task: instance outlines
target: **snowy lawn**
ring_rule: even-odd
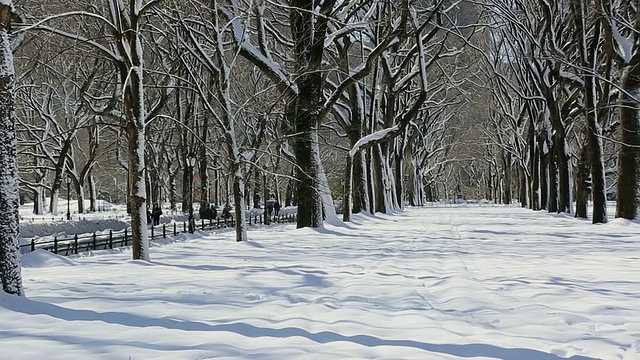
[[[130,260],[130,250],[69,259],[38,251],[23,257],[23,273],[28,299],[0,295],[0,359],[274,359],[500,359],[507,360],[606,359],[640,360],[640,224],[621,220],[595,226],[586,221],[511,207],[415,208],[393,216],[359,217],[344,228],[328,226],[321,230],[296,229],[291,225],[249,231],[251,242],[234,243],[232,232],[194,236],[152,248],[151,263]]]

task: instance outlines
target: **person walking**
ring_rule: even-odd
[[[153,224],[154,226],[159,225],[160,221],[160,217],[162,214],[163,213],[161,208],[156,204],[153,209],[153,210],[151,214],[153,218]]]

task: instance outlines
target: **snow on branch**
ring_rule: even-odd
[[[234,40],[240,51],[240,54],[260,69],[286,93],[295,96],[298,92],[297,86],[291,81],[282,66],[255,47],[247,36],[247,28],[242,19],[234,14],[227,8],[219,5],[218,9],[221,14],[225,16],[231,25]]]
[[[136,10],[135,15],[140,16],[145,15],[143,14],[154,6],[160,3],[161,0],[152,0],[147,3],[148,4],[142,5],[142,1],[140,0],[136,0]]]
[[[322,121],[331,110],[334,105],[341,97],[348,88],[365,77],[370,74],[377,60],[383,53],[387,49],[400,41],[398,32],[395,32],[387,38],[373,49],[367,58],[366,62],[360,68],[356,70],[338,86],[330,97],[326,101],[321,112],[319,113],[318,121]]]
[[[397,124],[392,127],[380,130],[369,135],[365,136],[357,141],[349,151],[348,154],[350,157],[354,157],[356,153],[364,148],[380,142],[384,140],[393,138],[399,135],[405,128],[401,128],[400,124]]]
[[[637,34],[631,29],[629,36],[625,37],[620,30],[619,24],[612,19],[611,8],[605,5],[605,2],[601,1],[595,3],[599,5],[597,10],[602,20],[602,21],[608,42],[609,55],[615,58],[616,61],[623,64],[629,64],[632,62],[634,55],[638,50],[634,51],[637,40]],[[640,23],[640,18],[635,20]],[[640,14],[640,10],[636,10],[638,14]],[[636,24],[636,28],[640,25],[640,24]]]
[[[43,25],[36,26],[30,25],[29,29],[41,30],[49,32],[63,37],[71,40],[75,40],[83,43],[95,48],[111,59],[115,61],[123,61],[122,57],[99,43],[88,38],[79,35]],[[23,31],[24,28],[21,27],[19,31]]]

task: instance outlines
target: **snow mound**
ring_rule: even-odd
[[[129,222],[118,220],[79,220],[75,221],[63,221],[36,223],[20,223],[20,238],[27,238],[47,236],[57,234],[66,234],[89,233],[100,230],[109,229],[116,231],[123,230],[129,226]]]
[[[640,224],[640,221],[638,220],[630,220],[623,218],[616,218],[609,221],[609,224],[614,224],[620,226],[626,226],[624,227],[632,226]]]
[[[23,255],[21,263],[22,267],[27,268],[42,268],[56,266],[73,266],[77,265],[74,261],[66,257],[54,254],[48,251],[40,249],[34,251]]]

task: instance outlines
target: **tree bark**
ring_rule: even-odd
[[[623,90],[620,99],[620,144],[618,168],[618,190],[616,196],[616,217],[633,220],[639,218],[640,206],[640,109],[637,102],[640,101],[640,58],[635,63],[626,67],[623,73],[621,82]]]
[[[558,193],[557,170],[557,166],[555,158],[555,143],[547,155],[548,177],[548,198],[547,202],[548,208],[547,207],[548,212],[558,212]]]
[[[539,167],[540,195],[539,193],[540,203],[540,209],[543,209],[549,211],[548,207],[549,205],[549,196],[548,194],[549,190],[548,163],[550,160],[550,155],[548,150],[546,147],[546,137],[544,133],[538,136]]]
[[[589,173],[590,173],[588,157],[588,145],[585,144],[582,149],[577,168],[576,189],[576,212],[575,217],[587,219],[588,217],[587,210],[589,190],[588,187],[589,181]]]
[[[294,62],[296,69],[296,83],[298,92],[294,99],[291,99],[286,113],[291,129],[296,135],[293,140],[293,150],[296,157],[296,177],[297,181],[296,194],[298,205],[297,227],[320,227],[323,220],[322,210],[323,208],[318,187],[320,163],[319,165],[317,122],[323,105],[323,97],[324,79],[322,73],[322,65],[328,22],[327,17],[337,0],[329,0],[323,1],[316,10],[316,0],[290,0],[291,6],[289,16],[293,41]]]
[[[146,175],[145,158],[144,154],[145,148],[146,115],[144,105],[144,95],[142,53],[142,45],[140,37],[138,1],[130,0],[129,11],[131,22],[130,31],[125,34],[130,46],[128,50],[131,58],[131,64],[121,76],[129,76],[128,83],[123,78],[124,88],[124,111],[126,118],[126,129],[128,140],[129,174],[129,180],[131,184],[130,200],[131,210],[132,242],[133,259],[150,260],[149,253],[149,243],[147,223],[147,193],[145,185]]]
[[[519,200],[521,204],[521,207],[526,208],[528,207],[528,182],[527,175],[525,169],[521,166],[518,167],[519,181]]]
[[[503,204],[512,204],[512,185],[513,184],[512,177],[512,171],[510,155],[502,152],[501,157],[503,168],[504,181],[503,196]]]
[[[0,193],[0,242],[0,279],[2,283],[2,290],[8,294],[24,295],[21,273],[18,231],[19,221],[19,197],[16,126],[15,121],[15,76],[11,43],[9,36],[8,29],[12,14],[13,6],[11,1],[0,3],[0,45],[2,49],[0,53],[0,168],[0,183],[2,187]]]

